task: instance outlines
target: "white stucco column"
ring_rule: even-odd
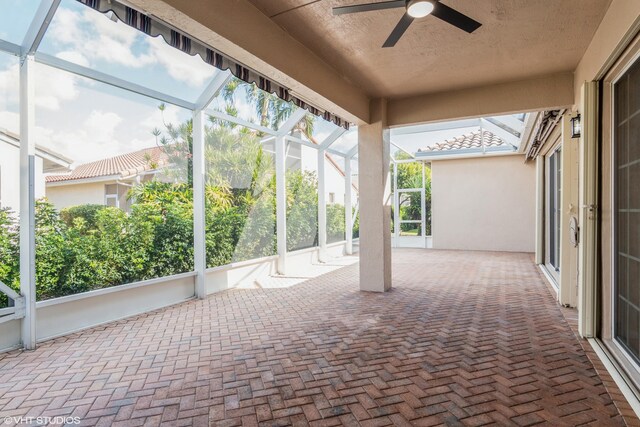
[[[391,245],[389,196],[390,192],[389,179],[390,148],[389,131],[386,124],[387,105],[386,99],[377,99],[370,102],[370,124],[358,126],[358,146],[360,225],[359,265],[360,269],[360,289],[364,291],[384,292],[391,288]]]

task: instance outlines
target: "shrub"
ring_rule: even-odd
[[[36,294],[38,299],[53,298],[64,285],[61,281],[66,264],[65,254],[66,250],[65,233],[66,227],[51,203],[46,199],[36,200],[35,209],[35,243],[36,275]]]
[[[287,250],[292,251],[317,246],[318,226],[317,214],[318,210],[317,181],[315,174],[311,172],[304,172],[297,170],[292,170],[287,172],[286,178],[287,182]]]
[[[19,231],[17,219],[12,210],[6,209],[0,209],[0,281],[15,290],[19,290]],[[8,299],[4,293],[0,293],[0,308],[8,305]]]
[[[357,214],[353,223],[353,232],[352,236],[355,240],[355,238],[359,238],[359,212],[358,215]],[[353,208],[353,213],[355,214],[356,212],[355,208]]]
[[[327,207],[327,242],[330,243],[337,242],[345,240],[345,208],[343,205],[335,204],[329,204]]]
[[[76,218],[82,218],[86,224],[88,229],[92,229],[96,227],[96,216],[98,212],[106,208],[106,206],[93,204],[85,204],[65,208],[60,211],[60,217],[67,227],[72,227]]]

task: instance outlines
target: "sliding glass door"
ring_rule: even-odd
[[[561,177],[562,173],[561,148],[556,148],[551,154],[546,157],[546,184],[545,235],[546,242],[545,259],[545,266],[557,283],[559,279],[558,274],[560,270],[560,242],[561,236],[560,232],[561,224]]]
[[[614,264],[614,337],[636,361],[640,360],[640,62],[636,61],[634,65],[618,79],[613,88],[613,127],[613,223],[614,227],[613,240]]]

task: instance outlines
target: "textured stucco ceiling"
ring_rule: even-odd
[[[332,16],[331,7],[365,3],[365,0],[249,0],[262,12],[340,73],[347,80],[360,87],[370,95],[396,98],[425,93],[439,92],[508,81],[513,81],[574,70],[612,0],[443,0],[443,2],[482,23],[482,27],[473,34],[468,34],[432,16],[416,20],[394,48],[382,49],[381,45],[403,14],[403,9],[397,9],[338,16]]]

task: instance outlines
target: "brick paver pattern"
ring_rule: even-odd
[[[16,351],[0,355],[0,415],[5,416],[78,416],[83,425],[267,425],[271,426],[300,425],[525,425],[544,423],[552,425],[625,425],[610,397],[544,283],[529,254],[416,250],[395,250],[393,263],[394,289],[384,295],[358,291],[358,265],[352,265],[287,289],[253,289],[231,290],[43,343],[33,352]]]

